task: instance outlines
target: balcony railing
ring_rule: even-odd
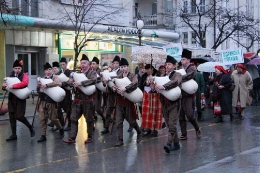
[[[145,26],[157,26],[157,15],[156,14],[154,15],[146,16],[142,16],[142,20],[143,20]],[[137,17],[134,17],[133,20],[133,26],[136,26],[136,21],[138,20]]]
[[[160,17],[156,15],[158,14],[153,14],[155,15],[143,16],[142,15],[142,19],[144,23],[144,26],[156,26],[160,25],[169,26],[173,26],[173,16],[171,15],[165,14]],[[133,20],[133,27],[136,27],[136,21],[138,20],[137,17],[134,17]],[[157,19],[160,20],[159,18],[161,18],[161,21],[157,21]]]

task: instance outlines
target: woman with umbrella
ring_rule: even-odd
[[[253,84],[251,76],[244,65],[243,64],[239,64],[236,66],[236,70],[234,70],[231,76],[232,80],[233,80],[236,87],[235,88],[233,92],[232,102],[232,106],[237,108],[239,107],[241,112],[240,117],[241,120],[245,119],[244,118],[244,112],[246,105],[247,99],[249,96],[249,92],[252,88],[253,90]]]
[[[145,73],[142,77],[140,83],[140,88],[143,92],[142,111],[142,123],[141,127],[144,129],[143,132],[143,136],[145,136],[152,133],[152,134],[156,135],[158,132],[154,129],[161,129],[162,127],[162,107],[159,99],[161,95],[155,90],[151,88],[154,88],[154,83],[152,77],[156,75],[157,71],[151,64],[146,64],[145,67]]]
[[[216,76],[213,83],[212,92],[212,99],[214,106],[214,113],[217,117],[218,115],[218,121],[217,119],[216,123],[221,123],[223,122],[223,118],[222,115],[226,115],[229,114],[230,116],[230,121],[233,121],[233,116],[231,100],[232,100],[232,92],[228,90],[232,85],[232,80],[228,74],[228,72],[222,67],[224,66],[215,66],[215,70]],[[220,106],[220,110],[216,108]]]

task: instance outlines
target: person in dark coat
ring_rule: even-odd
[[[194,127],[196,132],[196,136],[199,138],[201,138],[201,129],[195,116],[194,117],[195,101],[195,95],[193,94],[189,94],[182,90],[181,108],[179,117],[179,121],[181,129],[181,133],[180,140],[187,140],[187,124],[186,117],[193,126]],[[192,56],[192,52],[186,49],[183,49],[181,61],[182,67],[186,72],[186,74],[184,75],[182,75],[182,82],[185,82],[195,78],[197,71],[196,67],[190,63],[190,60]]]
[[[198,118],[198,120],[201,120],[202,114],[201,103],[201,99],[203,99],[204,98],[205,84],[203,76],[200,72],[197,72],[196,74],[196,78],[195,78],[198,85],[198,88],[196,92],[196,103]]]
[[[16,128],[17,120],[27,126],[31,134],[32,138],[35,134],[35,132],[31,124],[30,124],[25,116],[26,104],[26,99],[21,100],[12,93],[10,91],[8,98],[8,107],[10,126],[11,124],[12,135],[8,138],[5,140],[8,141],[17,140]],[[22,69],[22,61],[20,61],[16,60],[13,64],[13,70],[9,76],[10,77],[17,77],[21,82],[8,86],[6,82],[3,83],[2,88],[3,90],[14,89],[21,89],[27,87],[29,82],[28,75],[29,74],[24,73]]]
[[[69,80],[68,82],[63,82],[58,85],[63,88],[65,90],[66,94],[65,98],[64,99],[60,104],[60,105],[62,108],[66,113],[66,118],[68,121],[67,127],[63,129],[65,130],[63,131],[70,131],[71,129],[71,113],[72,95],[71,90],[68,90],[68,86],[69,88],[70,86]],[[61,67],[60,74],[63,73],[68,77],[70,77],[71,72],[72,71],[67,68],[67,61],[65,57],[62,57],[59,63]]]
[[[221,123],[223,122],[223,118],[222,115],[230,115],[230,121],[233,121],[232,101],[232,92],[228,90],[232,85],[232,80],[227,71],[221,66],[215,66],[216,72],[216,77],[215,77],[212,89],[212,98],[214,106],[214,114],[218,116],[218,121],[217,119],[216,123]],[[218,112],[217,113],[216,108],[219,104],[220,106],[220,112]]]
[[[100,115],[102,119],[103,123],[103,126],[105,126],[105,116],[104,118],[102,107],[101,109],[102,98],[103,92],[96,88],[96,92],[94,94],[95,105],[95,109],[96,113]],[[98,79],[97,80],[96,83],[102,82],[101,81],[101,76],[100,78],[101,69],[99,67],[99,59],[97,57],[93,57],[91,64],[93,70],[97,72],[96,73],[100,76],[96,78]],[[97,116],[95,114],[95,120],[97,120]]]

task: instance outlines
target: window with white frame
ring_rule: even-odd
[[[183,4],[183,13],[188,13],[188,1],[184,1]]]
[[[38,13],[39,9],[38,7],[39,3],[39,0],[12,0],[12,7],[13,9],[17,9],[16,14],[19,14],[27,16],[38,17]]]
[[[184,44],[188,44],[188,32],[184,32],[182,33],[183,35],[183,42]]]
[[[197,33],[193,32],[191,34],[191,44],[196,44],[196,34]]]
[[[196,1],[197,0],[191,0],[191,13],[194,14],[197,12]]]
[[[200,9],[199,7],[200,11],[201,12],[203,12],[201,13],[205,12],[205,0],[200,0],[200,6],[199,4]]]

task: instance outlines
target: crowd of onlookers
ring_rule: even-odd
[[[197,119],[200,120],[202,119],[203,110],[207,107],[213,109],[213,113],[215,118],[217,118],[216,123],[223,122],[223,115],[230,115],[230,121],[233,121],[233,117],[234,113],[238,113],[241,120],[245,119],[244,118],[244,113],[246,106],[252,105],[255,106],[260,105],[260,77],[252,79],[251,75],[244,64],[237,64],[228,69],[221,66],[216,66],[215,69],[216,69],[215,73],[203,72],[197,72],[195,79],[198,85],[198,89],[196,93],[196,109]],[[142,75],[146,73],[143,63],[136,66],[135,72],[138,76],[139,79],[141,79]],[[164,65],[160,65],[158,69],[153,68],[156,76],[163,76],[167,73]]]

